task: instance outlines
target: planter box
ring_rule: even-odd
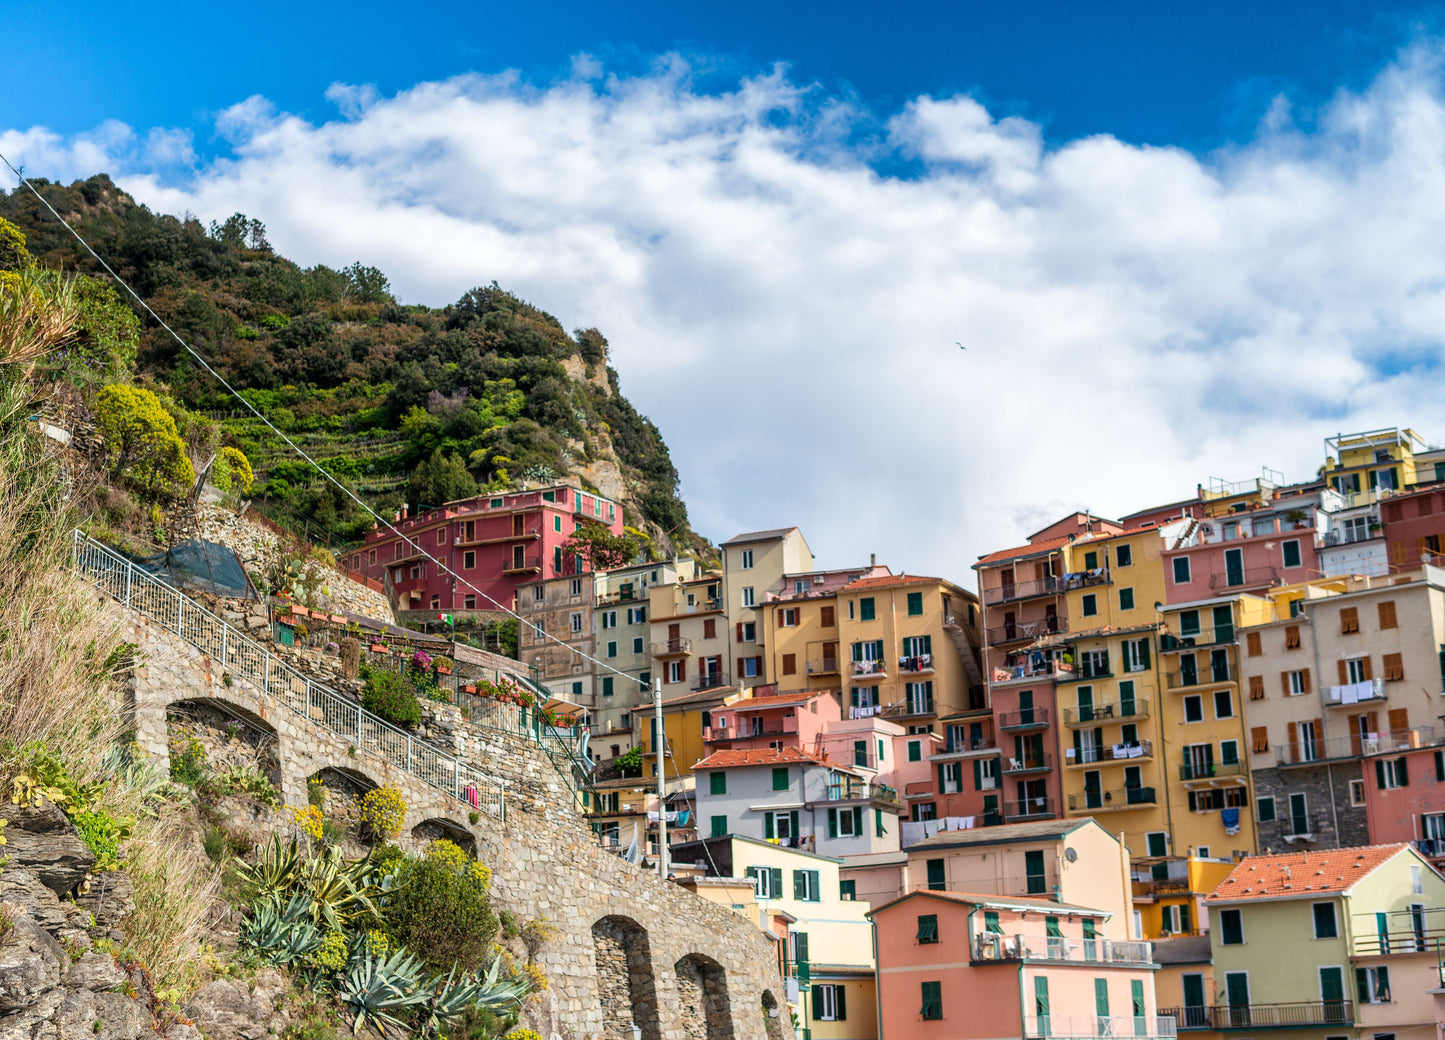
[[[306,607],[294,604],[291,607],[291,611],[293,615],[305,617],[310,616],[310,612]]]
[[[343,615],[330,614],[330,620],[335,623],[344,624],[347,622],[347,618]]]
[[[452,669],[447,667],[443,667],[439,666],[436,670],[437,670],[438,674],[444,675],[448,675],[452,674]]]
[[[477,694],[477,688],[473,685],[466,685],[463,687],[463,691],[469,694]]]
[[[386,647],[378,644],[373,644],[368,648],[373,652],[386,652]]]

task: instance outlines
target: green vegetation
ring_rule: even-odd
[[[695,545],[668,451],[656,428],[621,396],[605,338],[596,329],[565,330],[557,319],[492,283],[443,308],[397,304],[384,273],[358,262],[339,271],[321,265],[305,269],[273,253],[260,222],[239,214],[212,226],[152,213],[99,175],[68,186],[34,182],[173,328],[197,348],[249,400],[346,484],[385,512],[406,502],[416,506],[576,473],[589,463],[615,454],[625,482],[629,520],[686,546]],[[132,308],[99,279],[93,262],[25,190],[0,195],[0,216],[13,231],[0,234],[0,268],[8,256],[35,256],[43,267],[81,272],[77,382],[101,378],[119,383],[130,369],[187,408],[220,417],[225,436],[252,461],[262,508],[280,518],[304,518],[321,540],[332,545],[358,539],[370,519],[279,444],[149,318],[137,328]]]
[[[364,683],[360,698],[363,707],[395,725],[407,728],[413,728],[421,723],[421,708],[414,685],[405,674],[367,665],[361,665],[361,673]]]

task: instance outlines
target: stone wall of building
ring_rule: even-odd
[[[130,682],[131,709],[138,743],[166,767],[166,710],[179,703],[203,703],[275,734],[283,798],[291,806],[307,805],[306,779],[328,768],[376,785],[393,784],[402,791],[408,806],[404,836],[421,841],[436,827],[460,829],[474,838],[479,857],[492,868],[495,903],[523,917],[546,919],[558,932],[537,958],[551,981],[555,1036],[563,1040],[631,1040],[631,1021],[642,1027],[644,1040],[760,1040],[792,1037],[785,1010],[770,1017],[763,1009],[781,1007],[784,992],[773,942],[748,921],[600,848],[584,818],[573,810],[571,792],[552,762],[528,738],[465,719],[457,706],[430,706],[423,733],[470,764],[508,782],[506,821],[484,804],[482,812],[381,758],[362,751],[243,679],[223,672],[209,656],[144,616],[121,612],[127,635],[139,646],[139,661]],[[623,1033],[618,992],[618,934],[626,961],[628,1029]]]
[[[1315,765],[1256,770],[1252,774],[1255,804],[1252,809],[1258,820],[1259,799],[1274,798],[1275,820],[1257,823],[1259,852],[1280,852],[1313,848],[1336,848],[1370,844],[1365,806],[1351,806],[1350,782],[1362,779],[1360,761],[1343,760]],[[1293,792],[1306,795],[1306,812],[1314,842],[1290,841],[1292,829],[1290,797]]]

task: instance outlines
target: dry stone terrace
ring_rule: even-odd
[[[166,712],[177,706],[206,704],[274,732],[283,798],[291,806],[307,805],[306,779],[329,769],[365,785],[395,784],[408,804],[403,837],[421,843],[443,830],[471,835],[480,858],[492,868],[495,903],[525,918],[544,918],[558,933],[538,957],[553,990],[554,1035],[564,1040],[631,1040],[634,1022],[645,1040],[779,1040],[792,1037],[773,942],[747,921],[599,848],[584,819],[571,809],[570,792],[541,751],[523,737],[467,724],[459,717],[429,720],[432,738],[451,737],[447,753],[507,783],[508,803],[505,821],[485,800],[478,808],[385,758],[355,745],[246,678],[221,669],[212,657],[151,617],[116,607],[128,638],[137,645],[139,662],[130,681],[130,708],[140,746],[164,763],[167,757]]]

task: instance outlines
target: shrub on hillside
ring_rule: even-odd
[[[498,930],[498,920],[490,905],[487,893],[488,874],[474,869],[471,861],[460,862],[443,843],[434,843],[421,858],[404,862],[385,912],[389,930],[396,940],[421,957],[429,970],[445,972],[455,963],[464,972],[475,971],[487,962]]]
[[[368,791],[359,798],[360,821],[373,839],[378,842],[386,842],[396,837],[401,831],[407,807],[401,792],[396,787],[388,785]]]
[[[415,691],[403,675],[382,669],[367,668],[362,670],[365,681],[361,694],[361,703],[365,708],[393,724],[407,728],[413,728],[421,723],[421,707]]]

